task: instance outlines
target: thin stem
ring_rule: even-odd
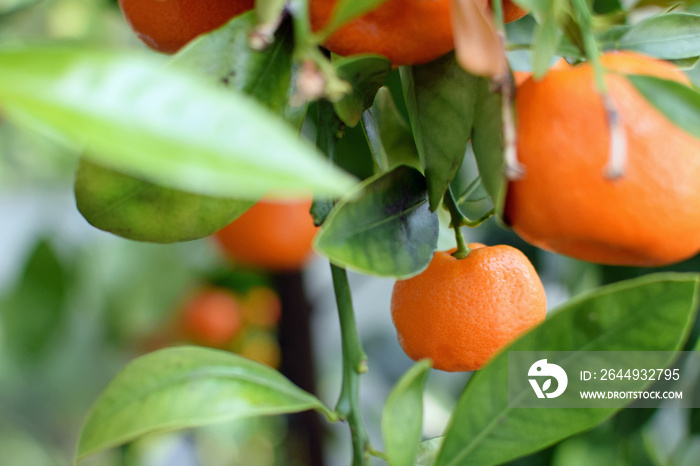
[[[512,76],[510,72],[505,53],[506,35],[503,14],[502,0],[492,0],[492,7],[494,14],[496,29],[504,48],[503,58],[505,71],[503,75],[494,77],[495,84],[501,94],[501,108],[504,145],[505,175],[510,180],[516,180],[522,178],[525,173],[525,167],[519,162],[517,154],[517,132],[514,118],[513,101],[515,91],[515,87]]]
[[[605,71],[600,61],[600,52],[592,28],[593,17],[588,4],[585,0],[573,0],[573,5],[577,14],[584,42],[586,55],[593,68],[596,87],[602,99],[608,124],[610,135],[609,154],[608,163],[605,170],[606,176],[611,179],[615,179],[624,175],[627,159],[628,146],[626,133],[616,106],[608,92],[605,76]]]
[[[331,264],[332,275],[338,310],[341,330],[343,363],[343,380],[341,393],[336,408],[337,412],[341,418],[347,420],[352,434],[353,454],[353,466],[366,466],[369,462],[369,442],[367,433],[361,416],[359,404],[359,376],[367,370],[367,358],[362,348],[356,325],[349,284],[346,269]]]
[[[445,205],[450,213],[451,217],[451,226],[454,231],[457,245],[457,249],[452,255],[458,259],[463,259],[469,254],[470,250],[465,240],[461,229],[462,223],[465,217],[461,212],[455,201],[451,188],[448,188],[447,192],[445,193],[444,200]]]
[[[331,264],[331,269],[339,316],[341,333],[343,376],[343,384],[336,408],[336,412],[340,418],[348,421],[351,433],[353,449],[353,466],[365,466],[369,462],[369,439],[361,416],[359,402],[359,378],[367,369],[367,358],[362,348],[356,325],[352,299],[346,269]],[[335,113],[332,104],[323,99],[318,105],[317,147],[328,156],[330,161],[334,162],[336,144],[343,125]],[[334,205],[330,198],[322,199],[317,198],[312,209],[317,224],[321,224]]]

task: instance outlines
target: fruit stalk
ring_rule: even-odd
[[[340,418],[347,421],[350,427],[353,449],[353,466],[364,466],[368,464],[370,447],[367,433],[361,416],[359,404],[359,376],[367,370],[367,357],[362,348],[356,325],[350,289],[346,269],[331,264],[331,269],[340,323],[343,366],[343,380],[341,392],[336,407],[336,412]],[[341,123],[335,114],[332,104],[325,100],[318,102],[318,127],[316,144],[319,150],[328,156],[331,162],[334,162],[335,148]],[[313,209],[315,220],[318,225],[322,224],[333,205],[333,200],[316,198]]]
[[[363,466],[368,464],[369,443],[367,433],[361,416],[359,404],[359,376],[367,370],[367,357],[363,350],[356,325],[349,284],[346,269],[331,264],[332,276],[340,323],[342,342],[343,372],[343,379],[341,393],[335,410],[341,418],[347,420],[351,430],[353,449],[353,466]]]
[[[596,87],[601,97],[604,106],[610,134],[609,155],[608,164],[606,168],[606,176],[610,179],[615,179],[624,176],[627,158],[627,137],[617,108],[608,92],[605,80],[605,72],[600,61],[600,52],[592,28],[592,15],[588,4],[583,0],[573,0],[572,4],[577,15],[584,43],[586,56],[593,66]]]
[[[452,191],[451,186],[445,193],[443,201],[444,205],[449,212],[451,217],[450,226],[454,229],[457,246],[457,250],[452,255],[458,259],[462,259],[468,255],[470,251],[460,227],[466,226],[472,228],[477,227],[483,223],[495,214],[495,208],[493,208],[477,219],[472,221],[464,215],[459,208]]]

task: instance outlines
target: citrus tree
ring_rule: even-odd
[[[674,351],[697,346],[689,337],[697,310],[698,274],[693,272],[653,274],[594,289],[546,314],[545,290],[534,267],[520,251],[509,246],[467,243],[464,228],[476,228],[494,216],[533,246],[589,262],[617,266],[660,267],[686,260],[700,252],[700,95],[683,70],[692,68],[700,55],[700,16],[694,3],[568,0],[361,0],[119,0],[126,21],[151,51],[95,50],[63,44],[3,44],[0,50],[0,107],[4,118],[83,149],[75,177],[75,201],[84,218],[97,228],[137,241],[173,244],[214,235],[230,256],[250,265],[276,270],[299,269],[310,247],[330,261],[340,329],[342,389],[333,407],[298,387],[274,369],[229,352],[191,346],[162,349],[136,359],[114,378],[87,415],[75,454],[77,461],[149,434],[245,418],[315,410],[331,422],[347,421],[355,466],[377,457],[393,465],[493,465],[523,457],[604,422],[631,402],[623,399],[605,407],[533,409],[508,399],[508,355],[512,352],[568,351],[634,351],[663,352],[658,367],[671,366]],[[368,365],[356,324],[347,271],[396,279],[390,310],[402,349],[418,363],[399,379],[386,401],[381,422],[383,449],[371,444],[360,410],[359,385]],[[473,372],[442,437],[422,439],[423,391],[430,370]],[[208,291],[191,302],[206,302],[205,311],[184,311],[193,340],[215,347],[234,337],[241,325],[235,300],[225,291]],[[363,134],[363,151],[349,156],[340,149],[352,130]],[[454,248],[437,252],[440,231],[452,229]],[[8,16],[33,3],[18,1],[1,11]],[[256,223],[258,234],[247,234],[243,222]],[[639,379],[633,387],[644,391],[652,381]]]

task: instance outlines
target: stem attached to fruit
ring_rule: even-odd
[[[572,4],[577,15],[583,38],[586,54],[593,67],[596,87],[601,97],[605,110],[610,136],[608,163],[605,170],[606,176],[610,179],[616,179],[624,175],[626,166],[628,148],[626,132],[615,104],[608,92],[605,77],[605,71],[599,59],[600,54],[596,40],[592,30],[592,15],[588,3],[584,0],[573,0]]]
[[[452,255],[458,259],[462,259],[468,255],[470,250],[464,238],[461,227],[466,226],[472,228],[477,227],[493,216],[497,211],[493,208],[477,219],[473,220],[469,219],[461,212],[450,187],[446,192],[443,199],[444,205],[450,213],[451,219],[450,226],[454,229],[457,246],[457,250]]]
[[[444,196],[444,203],[451,215],[451,226],[454,231],[457,245],[457,249],[452,255],[456,258],[461,260],[469,254],[470,250],[465,240],[461,229],[463,220],[465,219],[458,206],[452,192],[449,187]]]
[[[353,454],[353,466],[363,466],[368,464],[369,458],[369,441],[360,412],[359,401],[359,376],[367,370],[367,358],[362,348],[356,325],[349,284],[346,269],[331,264],[334,289],[336,296],[341,330],[343,363],[343,380],[341,393],[336,408],[337,413],[341,418],[347,420],[352,434]]]

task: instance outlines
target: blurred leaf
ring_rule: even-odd
[[[478,464],[483,466],[499,464],[541,449],[573,434],[591,428],[611,416],[617,409],[592,408],[588,409],[517,409],[508,406],[508,351],[623,351],[633,349],[639,351],[675,351],[680,349],[689,331],[697,309],[698,274],[668,274],[651,275],[599,288],[565,304],[541,325],[533,329],[494,358],[487,366],[472,377],[453,414],[437,464],[442,465]]]
[[[124,444],[149,433],[171,431],[190,427],[207,425],[246,417],[290,413],[315,409],[334,416],[319,400],[294,385],[282,375],[268,367],[228,352],[192,347],[177,347],[154,352],[135,360],[118,374],[93,405],[81,432],[77,454],[78,460],[101,451]]]
[[[430,361],[425,360],[416,364],[408,371],[402,377],[395,385],[388,397],[383,410],[381,424],[385,448],[389,466],[413,466],[422,430],[423,412],[423,393],[428,374],[431,367]]]
[[[20,12],[37,4],[44,0],[0,0],[0,20],[4,20],[11,15]]]
[[[353,127],[359,122],[363,112],[372,106],[377,92],[384,82],[391,71],[391,63],[384,57],[372,55],[366,56],[357,56],[341,59],[334,63],[339,77],[352,85],[352,92],[333,105],[339,118],[346,124]]]
[[[507,66],[503,41],[496,27],[490,1],[458,0],[451,0],[451,12],[454,41],[455,55],[460,66],[470,73],[478,76],[491,77],[501,76],[507,72]]]
[[[686,13],[671,13],[657,15],[644,20],[627,30],[618,40],[617,48],[632,50],[663,59],[680,59],[700,56],[700,16]]]
[[[450,183],[456,174],[464,157],[468,141],[471,135],[475,112],[475,106],[480,84],[484,79],[469,74],[460,67],[453,54],[448,54],[428,64],[401,68],[401,75],[414,136],[427,181],[431,211],[436,210]]]
[[[363,182],[336,205],[316,237],[314,247],[320,253],[328,257],[334,264],[368,274],[403,278],[415,275],[427,267],[435,252],[438,234],[438,216],[430,211],[427,204],[427,196],[424,177],[415,169],[401,165],[389,172],[375,176]]]
[[[208,236],[231,222],[254,203],[250,200],[237,200],[205,196],[163,187],[129,176],[82,159],[79,166],[76,182],[76,196],[78,208],[89,223],[96,227],[133,240],[166,243],[191,240]],[[291,26],[285,22],[278,31],[273,44],[263,51],[253,51],[248,44],[248,35],[257,23],[256,14],[251,11],[235,18],[223,27],[200,37],[188,45],[170,64],[179,68],[200,73],[209,78],[212,83],[248,94],[277,114],[285,117],[295,126],[300,127],[306,107],[295,109],[289,106],[288,99],[294,88],[292,81],[292,57]]]
[[[622,10],[624,8],[619,0],[594,0],[593,5],[593,9],[595,13],[600,14],[604,14]]]
[[[48,242],[43,241],[38,243],[28,260],[14,290],[0,302],[0,319],[2,320],[3,334],[7,346],[20,361],[32,362],[43,356],[57,333],[61,331],[61,324],[64,314],[70,276]]]
[[[555,18],[550,14],[545,21],[536,25],[534,35],[532,49],[532,65],[533,73],[536,79],[542,78],[546,73],[558,50],[562,35]]]
[[[253,205],[254,201],[229,199],[210,197],[161,187],[103,167],[88,160],[82,158],[78,167],[75,184],[75,194],[78,209],[88,222],[98,228],[132,240],[165,243],[193,240],[208,236],[227,225]]]
[[[362,121],[366,136],[378,165],[382,171],[387,171],[399,165],[408,165],[420,169],[420,162],[410,126],[404,119],[396,106],[391,94],[388,88],[382,88],[378,91],[373,106],[363,114]]]
[[[295,90],[293,79],[293,45],[291,24],[285,21],[276,32],[274,42],[263,51],[252,50],[249,45],[249,34],[257,24],[256,12],[250,11],[235,18],[223,27],[196,39],[173,58],[171,65],[207,76],[212,83],[217,83],[236,92],[240,91],[252,97],[276,114],[282,116],[296,128],[301,128],[307,106],[293,107],[289,105],[289,98]]]
[[[628,75],[627,77],[640,93],[655,107],[675,124],[697,138],[700,138],[700,93],[680,83],[655,77],[640,75]]]
[[[435,437],[419,443],[418,450],[414,466],[432,466],[434,465],[442,445],[444,441],[444,437],[440,436],[441,437]]]
[[[23,432],[12,429],[4,428],[0,428],[0,450],[3,466],[58,466],[63,464],[43,445],[36,439]]]
[[[505,167],[502,110],[502,98],[500,94],[492,91],[488,81],[482,80],[478,87],[478,95],[475,106],[475,114],[479,116],[474,123],[472,146],[477,163],[482,184],[490,196],[497,213],[500,214],[504,206],[507,187],[507,180],[505,176]]]
[[[90,142],[89,156],[106,167],[172,188],[210,195],[254,199],[272,190],[302,195],[313,189],[338,196],[344,193],[355,183],[350,176],[334,168],[290,128],[249,98],[209,86],[189,74],[172,68],[164,70],[152,55],[137,57],[130,53],[51,48],[21,48],[0,52],[0,100],[7,111],[17,117],[23,116],[25,123],[38,123],[74,142]]]
[[[336,2],[331,19],[324,27],[324,32],[332,32],[345,23],[370,11],[376,8],[387,0],[340,0]]]
[[[255,13],[262,23],[274,23],[279,18],[287,4],[287,0],[257,0],[255,3]]]

